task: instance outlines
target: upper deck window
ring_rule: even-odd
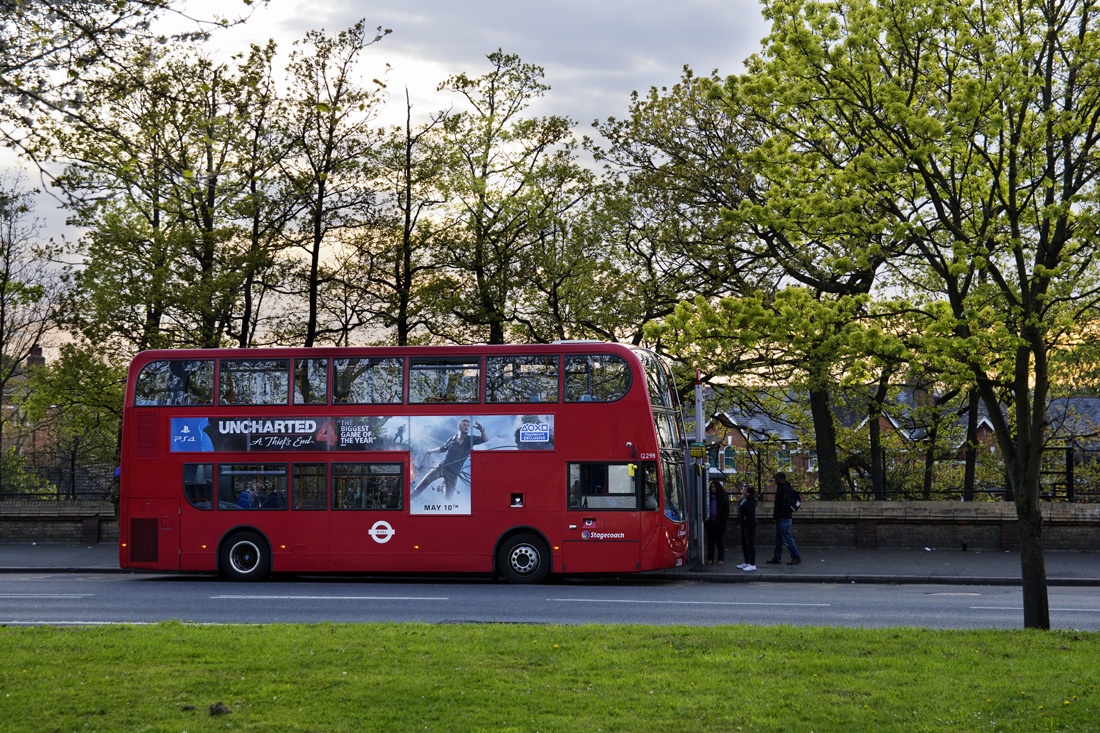
[[[213,402],[214,365],[212,360],[199,360],[176,359],[151,362],[143,367],[136,380],[134,406],[176,406],[209,405]]]
[[[564,393],[566,402],[612,402],[623,398],[630,389],[632,379],[630,366],[623,357],[613,354],[599,354],[595,355],[566,355],[565,362]]]
[[[666,410],[654,410],[654,417],[658,434],[658,443],[661,448],[672,449],[678,449],[682,447],[681,436],[679,429],[679,421],[677,418],[677,413]]]
[[[245,359],[235,360],[225,359],[220,361],[219,382],[219,405],[284,405],[288,404],[289,386],[289,365],[287,359]]]
[[[409,370],[409,403],[475,403],[480,401],[480,359],[476,357],[420,357],[411,359]]]
[[[559,358],[555,356],[515,356],[497,357],[491,356],[486,358],[486,403],[526,403],[557,402],[559,394]]]
[[[299,358],[294,360],[293,398],[296,405],[307,404],[316,404],[323,405],[327,403],[328,381],[328,360],[323,358]]]
[[[635,352],[641,360],[652,405],[656,407],[664,407],[676,409],[678,405],[675,395],[672,376],[666,365],[657,355],[650,351],[638,348]]]
[[[402,358],[345,358],[333,360],[334,371],[333,382],[333,404],[400,404],[403,400],[403,376],[404,364]]]

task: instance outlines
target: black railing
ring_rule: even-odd
[[[35,467],[29,470],[17,486],[10,485],[0,486],[0,500],[53,500],[62,501],[107,499],[111,497],[115,484],[115,466],[104,464],[78,465],[74,467]]]

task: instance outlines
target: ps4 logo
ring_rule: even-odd
[[[545,423],[526,423],[521,426],[520,433],[520,442],[548,442],[550,439],[550,425]]]

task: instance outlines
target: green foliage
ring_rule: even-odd
[[[54,490],[46,480],[28,468],[24,457],[14,447],[0,452],[0,474],[2,481],[0,492],[6,495],[20,495],[27,498],[51,494]]]
[[[670,314],[678,302],[700,295],[707,297],[737,296],[768,287],[780,267],[761,255],[760,247],[745,228],[732,224],[725,212],[738,208],[751,184],[753,174],[737,155],[752,145],[751,132],[738,120],[729,115],[709,91],[719,78],[698,78],[686,67],[680,82],[670,88],[651,88],[645,96],[633,93],[628,116],[622,119],[611,118],[596,126],[608,145],[585,140],[595,159],[608,165],[608,180],[596,202],[601,216],[593,221],[617,278],[614,296],[615,312],[600,319],[613,327],[604,337],[641,341],[643,324]]]
[[[33,729],[186,730],[262,729],[361,730],[562,730],[653,731],[693,729],[850,731],[855,729],[925,731],[998,728],[1010,730],[1090,729],[1100,697],[1093,661],[1100,650],[1098,634],[1066,632],[884,630],[737,626],[683,627],[366,624],[362,625],[217,626],[171,623],[145,627],[3,628],[0,639],[7,653],[0,659],[0,713]]]
[[[278,194],[270,153],[285,149],[275,132],[257,122],[276,112],[262,81],[273,63],[272,51],[256,49],[235,67],[212,62],[192,48],[154,56],[141,49],[130,55],[131,72],[121,78],[87,82],[87,104],[108,127],[94,130],[59,126],[53,131],[67,169],[56,181],[68,194],[75,213],[71,221],[87,230],[76,252],[84,261],[71,271],[66,325],[95,343],[109,342],[126,351],[172,346],[207,347],[223,345],[239,321],[248,324],[256,317],[245,305],[254,296],[254,282],[274,271],[270,241],[286,223],[286,206],[272,205],[264,193]]]
[[[85,464],[107,463],[113,464],[118,461],[126,373],[128,358],[106,348],[69,343],[61,345],[59,357],[45,367],[34,370],[24,408],[30,421],[39,426],[47,428],[53,439],[58,459],[68,463],[70,458]]]

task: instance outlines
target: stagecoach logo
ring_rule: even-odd
[[[625,533],[621,532],[598,532],[582,531],[581,535],[582,539],[625,539]]]
[[[550,442],[550,425],[546,423],[526,423],[521,426],[519,439],[520,443],[537,442]]]
[[[370,529],[368,533],[375,542],[382,544],[386,543],[395,535],[395,531],[389,523],[385,521],[377,521]]]

